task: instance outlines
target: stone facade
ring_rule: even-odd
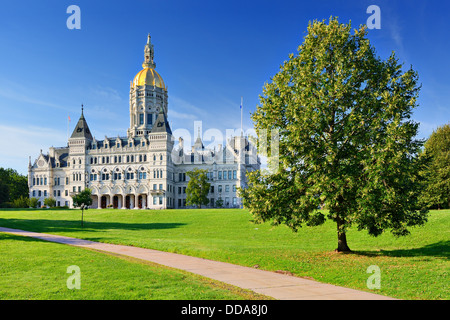
[[[185,148],[182,139],[178,139],[178,145],[174,146],[175,141],[167,118],[168,104],[168,93],[162,77],[155,70],[153,46],[149,35],[145,48],[143,68],[130,84],[130,125],[126,136],[106,137],[102,140],[97,140],[92,135],[83,113],[83,106],[81,115],[66,147],[56,148],[52,147],[47,154],[41,153],[34,162],[29,161],[28,178],[30,197],[36,197],[42,206],[46,197],[53,197],[59,206],[73,206],[71,196],[86,188],[92,189],[93,208],[104,208],[108,207],[146,209],[185,208],[186,204],[187,172],[195,168],[206,169],[211,187],[208,197],[210,201],[209,207],[216,207],[217,199],[223,199],[223,207],[239,207],[241,203],[236,192],[236,187],[246,187],[245,172],[260,169],[260,161],[255,148],[244,135],[229,138],[223,147],[205,149],[199,134],[192,148]]]

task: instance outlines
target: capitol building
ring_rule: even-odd
[[[199,132],[193,146],[185,146],[182,138],[173,136],[168,119],[168,91],[163,79],[155,69],[154,50],[149,34],[145,48],[142,69],[136,75],[130,85],[129,106],[130,121],[126,136],[106,137],[102,140],[97,140],[92,134],[82,110],[80,117],[65,147],[50,147],[47,153],[41,152],[34,162],[29,161],[28,172],[29,196],[38,199],[40,207],[44,204],[44,199],[50,197],[56,199],[56,205],[73,207],[72,196],[87,188],[91,189],[93,201],[91,208],[149,209],[186,208],[187,173],[195,168],[207,170],[207,176],[211,185],[208,196],[209,202],[208,207],[217,207],[217,200],[221,199],[224,207],[238,207],[242,204],[237,193],[237,187],[246,187],[246,172],[260,169],[260,162],[256,148],[242,133],[227,139],[224,144],[210,149],[205,148]]]

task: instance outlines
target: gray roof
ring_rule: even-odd
[[[158,133],[165,132],[171,134],[172,134],[172,132],[166,116],[164,112],[162,111],[159,113],[151,132],[154,133]]]
[[[93,140],[93,138],[86,121],[82,112],[77,124],[71,136],[71,138],[85,138],[91,140]]]

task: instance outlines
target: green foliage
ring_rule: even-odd
[[[82,205],[87,206],[88,206],[92,205],[91,190],[88,188],[85,189],[79,193],[73,196],[72,195],[73,201],[74,208],[75,207],[82,207]]]
[[[30,201],[28,197],[24,196],[20,196],[20,197],[12,201],[12,206],[15,208],[28,208],[30,205]]]
[[[197,207],[201,207],[201,205],[207,205],[209,202],[208,196],[210,185],[207,178],[207,170],[195,169],[193,171],[187,172],[188,178],[189,176],[189,181],[186,190],[186,203],[189,205],[196,205]]]
[[[37,198],[33,197],[29,199],[29,207],[32,208],[37,208],[39,200]]]
[[[44,199],[44,205],[45,205],[51,208],[56,206],[56,199],[52,198],[53,197],[49,197]]]
[[[329,210],[327,217],[337,223],[338,251],[348,251],[345,233],[352,224],[360,230],[366,229],[370,235],[377,236],[389,228],[395,236],[409,234],[407,227],[426,223],[426,210],[420,210],[418,199],[421,190],[419,174],[424,162],[417,156],[424,141],[415,140],[419,125],[410,119],[419,91],[417,72],[411,69],[404,72],[394,53],[385,61],[378,58],[366,35],[366,27],[362,26],[353,32],[350,24],[340,24],[336,18],[330,18],[329,24],[316,21],[308,25],[308,33],[299,47],[297,56],[291,55],[271,81],[264,86],[259,105],[252,116],[258,135],[261,129],[268,131],[279,130],[279,170],[269,176],[257,171],[248,175],[248,188],[239,190],[244,204],[259,222],[270,221],[276,225],[283,223],[295,231],[303,225],[318,226],[326,220],[324,214],[316,209],[323,205]]]
[[[0,168],[0,206],[4,203],[9,202],[13,203],[17,199],[24,197],[28,197],[29,190],[28,189],[28,178],[25,176],[19,174],[16,170],[8,168],[9,169]]]
[[[425,148],[422,156],[428,160],[429,158],[429,164],[424,171],[425,181],[425,189],[421,196],[421,200],[427,207],[440,209],[443,208],[450,208],[450,124],[439,127],[436,131],[435,130],[425,144]]]
[[[216,207],[218,208],[222,208],[223,206],[224,201],[223,200],[222,198],[218,198],[215,203]]]

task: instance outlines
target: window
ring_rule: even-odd
[[[65,196],[68,196],[68,190],[65,190]]]
[[[44,197],[48,196],[47,195],[47,190],[44,190]]]
[[[61,196],[61,192],[59,189],[57,192],[57,196],[60,197]]]
[[[183,187],[183,194],[187,193],[186,192],[186,187]]]
[[[144,124],[144,114],[139,114],[139,124],[142,125]]]
[[[32,192],[32,196],[35,197],[36,193],[34,189]]]
[[[161,195],[159,198],[159,204],[162,205],[163,203],[163,198]]]
[[[70,184],[69,183],[69,177],[66,177],[66,185]]]
[[[236,190],[236,185],[233,185],[233,189],[232,187],[233,192],[236,192],[237,188]]]
[[[153,190],[157,190],[157,185],[155,184],[153,184]]]
[[[42,194],[40,189],[39,191],[38,189],[38,197],[41,197],[41,193]]]
[[[227,180],[227,171],[223,171],[223,179],[226,180]]]
[[[237,171],[235,170],[233,170],[233,179],[237,179]]]
[[[225,192],[229,192],[229,189],[230,191],[229,185],[225,185]]]
[[[152,114],[147,114],[147,124],[151,124],[150,125],[152,124],[152,120],[153,120]]]
[[[222,192],[222,185],[218,185],[218,191],[219,193]]]
[[[56,197],[56,190],[54,190],[53,195],[54,193],[54,197]]]
[[[236,206],[237,204],[237,198],[235,197],[233,197],[233,206]]]
[[[78,186],[78,192],[81,192],[81,186]]]
[[[159,190],[163,190],[163,184],[159,184]]]
[[[218,171],[218,179],[221,180],[222,178],[222,171]]]
[[[181,194],[181,187],[178,187],[178,194]]]
[[[33,178],[33,186],[36,185],[36,178]]]
[[[214,186],[211,186],[211,191],[209,192],[214,193]]]
[[[153,197],[153,204],[156,205],[157,203],[157,197]]]
[[[139,172],[139,179],[146,179],[146,172]]]
[[[228,172],[228,179],[231,180],[232,178],[232,172],[230,169]]]

